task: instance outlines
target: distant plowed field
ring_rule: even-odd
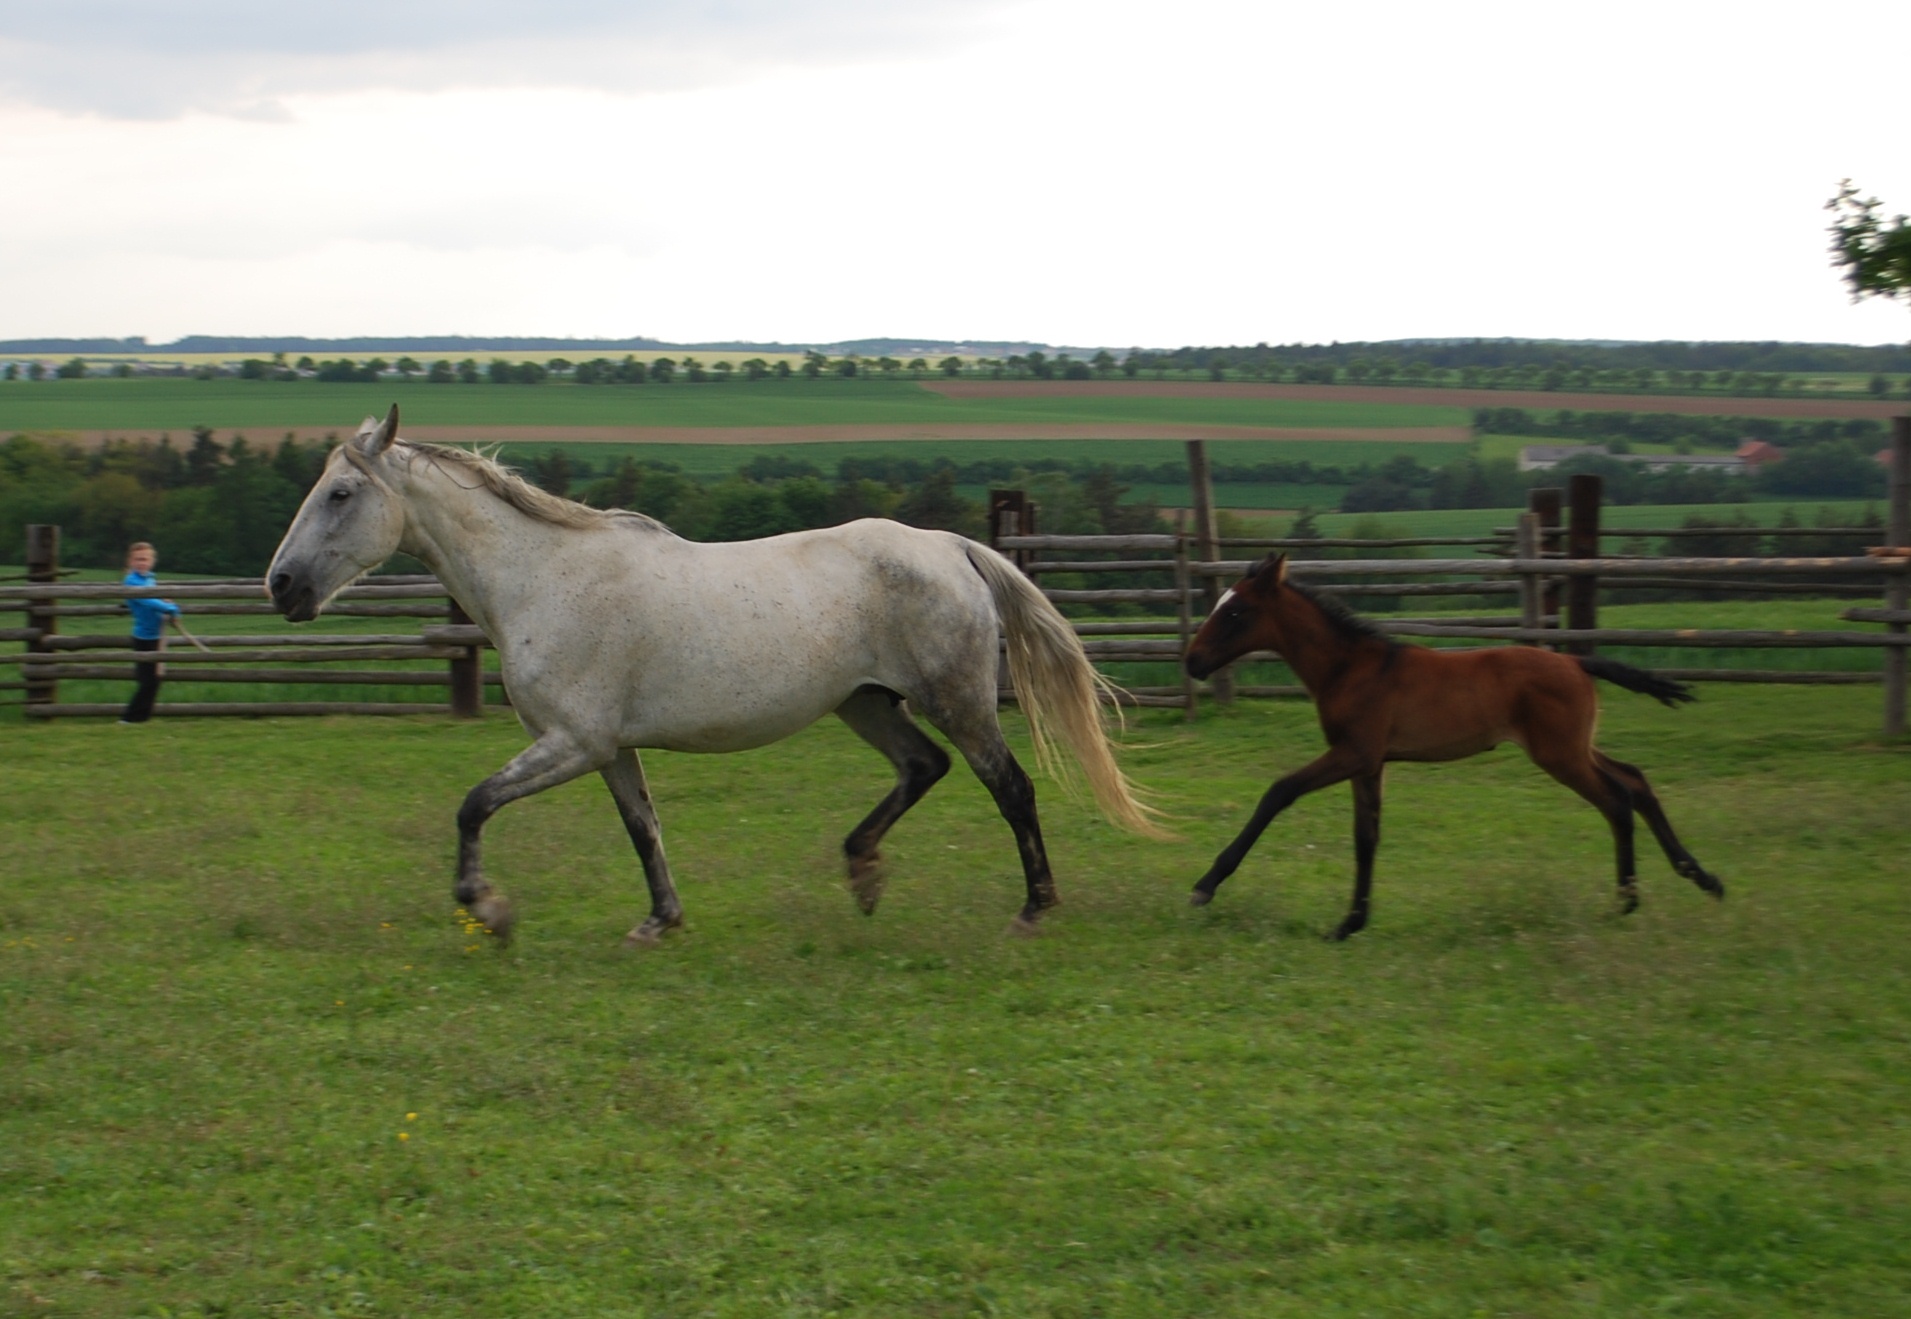
[[[1459,407],[1513,407],[1529,409],[1656,412],[1700,416],[1755,416],[1781,418],[1887,418],[1911,411],[1911,405],[1903,401],[1585,393],[1420,387],[1271,384],[1231,382],[1122,380],[1098,381],[956,381],[924,382],[922,387],[954,400],[1089,397],[1242,399]]]

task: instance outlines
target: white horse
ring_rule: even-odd
[[[611,790],[645,872],[652,910],[625,942],[650,943],[684,920],[662,849],[659,825],[634,748],[727,753],[782,740],[832,711],[895,765],[897,784],[845,840],[850,886],[865,913],[873,912],[882,887],[879,844],[885,832],[947,772],[951,759],[913,723],[912,711],[943,732],[986,786],[1016,835],[1028,891],[1018,922],[1027,927],[1058,900],[1040,832],[1032,784],[1007,747],[996,719],[997,626],[1007,635],[1009,668],[1040,764],[1054,769],[1050,728],[1079,761],[1103,813],[1120,827],[1160,834],[1118,769],[1100,719],[1101,680],[1066,621],[1010,562],[962,536],[876,520],[740,543],[694,544],[639,513],[594,510],[536,489],[477,453],[399,440],[396,405],[381,424],[369,417],[354,438],[334,451],[275,554],[266,583],[276,607],[293,623],[314,619],[337,593],[401,549],[425,562],[496,647],[513,705],[533,744],[468,793],[460,812],[456,899],[499,936],[509,936],[512,910],[481,874],[481,827],[504,804],[598,770]]]

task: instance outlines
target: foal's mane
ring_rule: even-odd
[[[1378,640],[1391,648],[1398,647],[1400,643],[1385,631],[1372,619],[1354,611],[1336,597],[1321,593],[1315,588],[1301,585],[1288,577],[1282,584],[1315,606],[1338,638],[1344,642],[1351,644],[1367,640]]]
[[[600,510],[553,494],[530,484],[508,468],[484,454],[470,450],[413,441],[395,440],[393,448],[404,452],[407,462],[417,457],[441,466],[448,464],[475,478],[485,489],[519,511],[539,521],[556,526],[574,529],[621,525],[672,534],[665,524],[644,514],[622,509]]]

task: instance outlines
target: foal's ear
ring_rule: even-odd
[[[1256,567],[1253,573],[1255,579],[1275,586],[1284,582],[1287,574],[1287,556],[1283,553],[1270,552]]]
[[[394,403],[383,421],[379,422],[368,416],[357,434],[362,440],[362,452],[368,457],[377,457],[385,451],[396,437],[399,423],[399,406]]]

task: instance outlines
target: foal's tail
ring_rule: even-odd
[[[1171,837],[1153,818],[1158,812],[1139,800],[1117,765],[1102,723],[1100,699],[1105,692],[1113,701],[1119,690],[1092,667],[1074,630],[1040,591],[1004,557],[973,541],[965,546],[970,561],[988,586],[1005,633],[1009,675],[1028,724],[1037,763],[1044,771],[1060,776],[1051,727],[1080,763],[1101,812],[1114,824],[1149,837]]]
[[[1696,694],[1686,685],[1622,663],[1597,657],[1576,657],[1581,668],[1592,677],[1609,681],[1626,689],[1653,697],[1668,707],[1676,708],[1678,704],[1697,700]]]

